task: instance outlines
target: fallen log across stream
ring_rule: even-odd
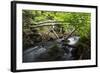
[[[60,38],[56,32],[53,27],[49,29],[49,33],[52,32],[56,37],[56,39],[55,40],[43,41],[36,44],[38,45],[35,45],[35,46],[24,51],[23,56],[23,62],[34,62],[49,61],[54,61],[69,60],[74,60],[76,56],[75,54],[74,56],[72,52],[77,50],[75,49],[77,49],[75,45],[76,45],[77,42],[78,44],[80,37],[78,36],[72,36],[72,35],[78,28],[78,27],[73,29],[69,34],[70,35],[66,35]],[[47,24],[48,23],[47,22],[42,23],[38,23],[43,25],[37,25],[33,27],[32,25],[31,29],[38,28],[45,26],[54,26],[58,24],[53,22],[52,21],[52,25],[51,22]],[[82,59],[82,58],[84,54],[84,50],[82,53],[78,58],[78,59]],[[45,37],[41,35],[41,37],[45,38]],[[66,40],[70,41],[66,43]],[[45,24],[43,23],[47,23]]]

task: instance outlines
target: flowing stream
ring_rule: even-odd
[[[80,38],[79,36],[71,36],[73,37],[69,37],[67,40],[69,41],[68,44],[69,45],[71,46],[67,46],[67,44],[64,48],[64,51],[66,52],[62,53],[64,54],[59,57],[55,59],[50,57],[52,59],[49,59],[48,51],[52,46],[52,44],[53,46],[55,42],[53,41],[54,42],[50,41],[46,42],[47,43],[42,43],[42,45],[38,45],[34,47],[28,49],[23,52],[23,62],[36,62],[41,61],[39,62],[43,61],[54,60],[73,60],[74,58],[72,55],[72,51],[76,48],[72,47],[70,47],[76,45],[78,42]],[[62,44],[58,44],[61,48],[62,48]],[[58,54],[60,54],[59,52]],[[56,56],[56,53],[55,54]]]

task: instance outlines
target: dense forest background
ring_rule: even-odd
[[[49,28],[54,28],[55,32],[57,33],[59,38],[61,38],[68,35],[68,37],[71,32],[72,34],[69,36],[78,36],[80,37],[80,41],[78,47],[79,48],[88,49],[85,51],[89,51],[90,53],[90,48],[91,44],[90,46],[91,40],[90,42],[91,38],[91,35],[90,37],[91,33],[90,30],[91,30],[90,26],[91,22],[91,15],[90,13],[74,12],[64,12],[60,11],[62,12],[52,11],[48,11],[32,10],[24,10],[22,11],[23,19],[22,17],[23,23],[23,50],[27,50],[28,48],[36,46],[37,43],[41,42],[45,42],[45,41],[58,39],[56,35],[56,38],[52,33],[52,32],[51,30],[51,34],[48,35],[48,32]],[[42,25],[45,24],[55,24],[55,27],[47,26],[41,27],[38,25]],[[80,51],[81,54],[82,52],[82,50],[78,50]],[[72,30],[74,30],[73,34],[72,32]],[[35,27],[36,26],[38,27]]]

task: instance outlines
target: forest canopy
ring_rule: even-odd
[[[46,30],[45,26],[43,29],[43,27],[39,28],[31,28],[37,25],[40,25],[44,23],[46,24],[48,21],[48,23],[52,21],[53,22],[57,24],[58,25],[54,25],[57,27],[54,27],[56,32],[60,35],[59,36],[63,33],[63,34],[67,33],[67,34],[71,32],[73,29],[77,29],[76,30],[73,34],[73,35],[77,35],[80,36],[81,40],[84,42],[89,44],[90,42],[90,31],[91,27],[90,29],[91,19],[91,15],[90,13],[78,12],[65,12],[59,11],[61,12],[53,11],[48,11],[32,10],[24,10],[22,11],[23,27],[23,45],[25,46],[23,46],[25,49],[29,47],[34,45],[35,43],[33,42],[39,42],[41,38],[41,37],[38,37],[39,33],[40,35],[39,31],[40,32],[42,33],[42,36],[45,35],[46,35],[46,33],[50,27],[49,26]],[[42,32],[46,32],[44,34]],[[63,27],[63,31],[62,29]]]

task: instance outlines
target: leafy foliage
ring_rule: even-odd
[[[41,25],[37,22],[42,22],[50,20],[50,21],[54,21],[59,22],[61,23],[57,25],[56,24],[57,28],[55,27],[56,32],[60,32],[61,29],[63,29],[63,33],[69,33],[73,30],[71,29],[77,29],[77,30],[74,34],[74,35],[78,35],[82,38],[85,38],[84,40],[88,40],[90,43],[90,29],[91,19],[91,15],[90,13],[74,12],[63,12],[51,11],[47,11],[31,10],[23,10],[23,45],[24,49],[31,46],[35,46],[34,45],[36,42],[37,41],[38,43],[41,38],[41,36],[46,35],[46,32],[49,30],[44,27],[43,29],[43,27],[39,29],[37,28],[31,28],[32,26],[34,27],[36,25]],[[39,32],[43,31],[41,30],[46,31],[45,34]],[[49,26],[48,28],[50,28]],[[49,35],[48,37],[50,37]],[[82,40],[84,39],[80,39]],[[36,35],[38,36],[35,36]],[[36,38],[38,39],[35,39]]]

